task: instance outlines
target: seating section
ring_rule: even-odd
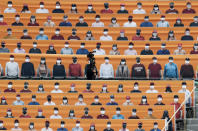
[[[79,13],[84,13],[85,10],[87,10],[88,3],[91,3],[93,6],[94,10],[98,13],[100,13],[101,10],[104,9],[104,3],[107,1],[90,1],[86,0],[78,2],[80,1],[77,0],[70,0],[66,2],[65,1],[61,1],[61,8],[65,10],[66,14],[67,13],[69,12],[71,8],[71,4],[76,4]],[[169,2],[165,1],[158,1],[152,0],[148,0],[146,1],[141,1],[144,9],[145,9],[147,13],[150,13],[153,8],[154,3],[159,5],[160,12],[165,13],[166,10],[169,9]],[[137,8],[137,1],[135,0],[131,1],[108,1],[110,8],[111,9],[116,13],[120,8],[120,4],[123,3],[126,5],[126,9],[130,12],[128,13],[132,13],[132,10]],[[28,2],[28,5],[30,9],[30,10],[33,14],[37,8],[38,9],[39,8],[40,0],[36,0]],[[14,6],[18,12],[20,12],[24,3],[27,3],[25,0],[18,1],[16,0],[12,0],[13,4],[13,8]],[[180,12],[178,13],[182,13],[182,10],[186,8],[186,1],[176,1],[175,4],[175,8]],[[52,0],[47,0],[49,1],[45,1],[45,8],[49,9],[49,12],[53,12],[52,11],[55,7],[55,5],[56,1]],[[192,7],[196,11],[198,12],[197,8],[198,6],[198,2],[196,1],[191,1]],[[7,8],[7,0],[2,0],[2,7],[3,9]]]
[[[76,126],[77,120],[79,120],[84,131],[90,131],[90,125],[95,124],[96,131],[103,131],[106,127],[109,120],[111,123],[111,127],[116,131],[122,131],[122,123],[127,123],[127,129],[134,131],[142,122],[142,128],[146,131],[150,131],[154,128],[154,123],[158,122],[158,127],[161,131],[167,124],[165,117],[167,110],[172,123],[173,130],[171,130],[169,125],[169,131],[176,131],[176,127],[182,129],[184,119],[188,118],[191,107],[195,106],[194,80],[185,80],[180,77],[178,79],[169,70],[169,78],[172,80],[147,80],[146,76],[144,80],[131,80],[131,77],[125,78],[116,78],[116,71],[121,63],[121,59],[125,58],[130,73],[131,75],[133,65],[139,63],[137,57],[141,58],[140,63],[144,65],[147,73],[149,64],[153,63],[152,57],[157,57],[157,63],[161,64],[162,72],[169,59],[172,60],[171,55],[178,69],[178,74],[180,74],[180,69],[183,64],[188,62],[188,57],[195,73],[194,78],[197,78],[198,68],[197,64],[198,58],[190,53],[197,44],[198,36],[198,29],[189,25],[194,21],[195,14],[182,14],[183,9],[186,9],[187,2],[191,2],[192,8],[198,13],[198,1],[194,0],[175,1],[161,0],[141,0],[142,8],[147,12],[144,14],[132,14],[133,10],[137,8],[138,0],[124,1],[104,1],[82,0],[84,1],[75,0],[59,1],[64,12],[55,14],[51,12],[56,8],[56,0],[43,1],[45,7],[50,12],[46,14],[37,14],[36,9],[40,8],[40,0],[34,0],[30,1],[24,0],[12,0],[13,5],[12,7],[16,9],[16,13],[3,13],[8,6],[8,0],[1,0],[0,15],[5,16],[3,21],[8,24],[4,26],[0,26],[0,42],[5,43],[5,47],[9,49],[11,53],[0,53],[0,66],[3,70],[0,79],[0,93],[1,103],[0,124],[3,120],[3,126],[9,130],[16,126],[14,121],[19,119],[19,127],[26,131],[32,121],[36,130],[40,130],[46,126],[44,122],[49,121],[51,129],[56,130],[60,127],[61,121],[65,121],[65,127],[70,131]],[[85,48],[92,52],[101,42],[101,48],[106,51],[106,55],[95,55],[96,67],[99,73],[96,80],[85,80],[84,70],[88,63],[88,59],[86,55],[75,55],[77,50],[80,48],[81,43],[85,43]],[[26,54],[30,56],[30,62],[32,62],[36,73],[34,77],[7,77],[5,71],[7,62],[11,61],[10,68],[13,61],[11,55],[14,55],[14,61],[18,63],[20,72],[13,69],[14,76],[21,72],[22,65],[25,61]],[[100,66],[105,62],[104,58],[108,55],[109,59],[109,63],[113,65],[114,78],[109,77],[103,80],[100,76]],[[60,63],[64,65],[66,72],[66,77],[62,80],[53,80],[59,78],[53,77],[53,66],[61,58]],[[81,65],[82,76],[73,78],[69,74],[69,65],[73,63],[72,59],[76,60],[73,56],[77,57],[77,63]],[[70,43],[69,47],[73,49],[74,54],[71,55],[61,54],[61,49],[65,47],[65,42]],[[138,55],[124,55],[124,51],[128,49],[130,42],[134,43],[134,48]],[[157,27],[156,25],[159,21],[163,14],[169,23],[170,27]],[[156,55],[158,50],[161,49],[162,43],[166,43],[166,48],[170,51],[170,55]],[[175,8],[180,12],[177,14],[166,14],[166,10],[169,10],[169,2],[174,2]],[[37,48],[41,49],[42,54],[30,54],[29,51],[33,46],[34,41],[38,43]],[[133,21],[137,23],[137,27],[123,27],[124,23],[128,21],[129,16],[133,16]],[[150,44],[150,48],[155,55],[140,55],[146,44]],[[100,20],[104,23],[104,27],[92,27],[92,22],[94,24],[96,15],[100,15]],[[145,16],[149,16],[149,20],[155,26],[151,27],[139,27],[144,20]],[[108,35],[112,37],[112,41],[101,41],[100,38],[103,34],[105,29],[108,29]],[[60,33],[64,38],[64,40],[54,40],[50,39],[55,35],[56,28],[60,28]],[[63,17],[68,15],[68,20],[73,25],[69,27],[58,26],[63,21]],[[182,48],[187,53],[184,55],[173,55],[175,50],[178,49],[178,44],[182,44]],[[101,12],[106,2],[109,2],[109,8],[114,12],[111,14],[106,14]],[[82,15],[89,27],[77,27],[76,25]],[[109,55],[113,44],[117,44],[120,55]],[[11,26],[15,21],[15,15],[20,15],[20,20],[25,26]],[[109,116],[109,119],[97,119],[102,107],[106,110],[105,115]],[[188,36],[188,31],[186,34],[186,29],[190,29],[190,34],[194,40],[185,41],[180,40],[183,35]],[[21,48],[25,49],[25,54],[19,54],[13,52],[17,47],[17,43],[21,43]],[[44,34],[48,36],[48,40],[41,35],[43,40],[36,40],[36,36],[39,35],[40,28],[44,28]],[[117,12],[120,8],[124,3],[126,8],[130,14],[118,14]],[[28,26],[31,16],[35,16],[36,21],[40,26]],[[89,4],[93,4],[93,9],[97,12],[94,14],[85,14]],[[178,17],[181,19],[185,27],[173,27]],[[72,34],[75,27],[76,34],[81,40],[67,40]],[[57,54],[45,54],[49,47],[49,45],[53,45]],[[49,17],[56,25],[52,27],[46,27],[44,24]],[[118,41],[116,38],[120,36],[120,32],[124,32],[124,36],[128,37],[128,41]],[[162,39],[159,41],[149,41],[153,34],[153,32],[157,32],[157,35]],[[145,40],[139,41],[131,39],[135,36],[138,37],[138,28]],[[112,17],[116,17],[119,27],[110,27]],[[28,32],[32,39],[26,40],[21,39],[24,33],[25,28]],[[91,31],[95,40],[85,40],[87,31]],[[54,120],[51,116],[54,115],[55,108],[58,108],[58,114],[63,118]],[[160,14],[151,14],[155,4],[159,5]],[[71,5],[76,3],[78,12],[74,14],[70,13]],[[175,40],[170,42],[167,38],[170,31],[174,31]],[[82,116],[85,115],[85,107],[89,110],[88,114],[94,119],[83,119]],[[118,107],[120,108],[120,114],[124,116],[124,119],[117,120],[113,118],[114,115],[119,116]],[[21,12],[24,5],[28,5],[30,12],[25,14]],[[140,93],[132,93],[136,81],[138,85]],[[51,71],[49,77],[38,75],[37,67],[40,67],[40,74],[48,74],[47,71]],[[5,91],[9,86],[12,81],[12,87],[17,92],[9,92]],[[99,97],[99,101],[102,105],[97,105],[92,104],[95,100],[96,95]],[[141,119],[129,119],[130,116],[134,114],[136,108],[136,115]],[[69,118],[70,110],[74,110],[75,119]],[[41,119],[35,117],[42,111],[45,118]],[[53,90],[58,87],[63,93],[53,93]],[[157,93],[147,93],[153,86]],[[106,86],[108,93],[101,93],[103,86]],[[161,95],[163,105],[156,105]],[[118,88],[121,83],[123,86],[123,92],[118,92]],[[43,85],[44,92],[38,92],[40,85]],[[67,106],[62,104],[66,96],[68,102]],[[70,93],[71,87],[74,87],[77,93]],[[127,105],[123,104],[130,99],[132,105]],[[84,104],[79,105],[80,98],[81,94]],[[13,118],[6,118],[10,110]],[[38,105],[28,103],[35,101],[31,98],[35,98]],[[46,58],[46,65],[38,66],[42,63],[45,63],[42,57]],[[50,101],[54,102],[53,106],[45,103]],[[30,118],[21,118],[24,114],[30,116]],[[21,91],[28,88],[30,91],[25,93]],[[115,104],[106,104],[115,99]],[[10,27],[12,30],[12,35],[8,35]],[[166,91],[167,87],[173,91],[171,92]],[[169,68],[174,68],[172,64],[169,64]],[[16,105],[20,97],[21,103]],[[142,70],[137,66],[137,72]],[[143,103],[145,96],[147,104]],[[89,83],[91,84],[90,89],[87,89]],[[17,68],[17,63],[12,66]],[[187,95],[191,95],[189,99],[187,99]],[[122,72],[124,77],[124,66]],[[60,86],[55,86],[57,82]],[[178,93],[184,91],[187,93]],[[106,65],[108,61],[106,57]],[[7,105],[2,101],[6,101]],[[184,100],[192,100],[189,102]],[[179,111],[175,114],[179,107]],[[26,108],[27,114],[26,113],[24,108]],[[20,44],[18,48],[20,51]]]

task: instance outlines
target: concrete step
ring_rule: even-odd
[[[188,124],[186,125],[194,125],[194,124],[198,126],[198,119],[187,119],[186,123]]]
[[[198,131],[198,122],[197,125],[187,125],[186,131]]]

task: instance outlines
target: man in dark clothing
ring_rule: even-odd
[[[29,105],[40,105],[36,100],[36,95],[32,95],[32,101],[27,104]]]
[[[76,54],[86,55],[90,52],[85,48],[85,43],[81,43],[80,47],[77,51]]]
[[[90,104],[93,105],[102,105],[99,101],[99,96],[95,96],[94,98],[94,102]]]
[[[6,48],[6,44],[3,40],[1,43],[1,47],[3,48],[0,48],[0,53],[9,53],[10,52],[8,48]]]
[[[91,83],[87,83],[86,85],[86,89],[82,92],[85,93],[94,93],[94,92],[91,88]]]
[[[82,16],[79,17],[79,21],[80,22],[76,23],[76,27],[88,27],[88,24],[84,21],[84,17]]]
[[[14,83],[10,82],[8,84],[8,88],[4,90],[4,93],[15,93],[16,91],[16,90],[12,88],[13,84]]]
[[[102,106],[100,109],[101,114],[97,116],[97,119],[108,119],[110,118],[106,115],[105,114],[105,110]]]
[[[21,72],[21,76],[27,77],[31,77],[35,76],[35,72],[33,63],[30,62],[30,56],[28,55],[25,56],[25,61],[22,65]]]
[[[117,11],[118,14],[128,14],[128,12],[125,8],[125,4],[123,3],[121,3],[120,6],[120,10]]]
[[[143,36],[141,34],[141,29],[137,29],[136,31],[136,35],[132,37],[132,40],[137,41],[141,41],[145,40]]]
[[[29,90],[28,86],[29,84],[30,83],[26,82],[24,84],[24,89],[21,90],[20,93],[31,93],[33,91]]]
[[[21,15],[17,14],[15,16],[15,22],[11,24],[13,25],[11,26],[23,26],[23,23],[20,22],[20,16]]]
[[[189,53],[192,54],[198,54],[198,43],[195,43],[193,47],[193,50]]]
[[[64,65],[61,63],[61,59],[62,58],[58,57],[56,63],[53,67],[53,77],[66,77],[66,73]]]
[[[27,108],[25,107],[23,107],[22,114],[21,116],[20,114],[20,118],[30,118],[32,117],[28,115],[27,112]]]
[[[190,23],[190,27],[198,27],[198,16],[195,16],[194,18],[194,22]]]
[[[63,17],[63,22],[60,23],[59,26],[64,26],[69,27],[73,25],[68,21],[68,17],[69,16],[65,15]]]
[[[187,8],[182,11],[183,14],[195,14],[196,12],[193,8],[192,10],[192,6],[190,2],[186,2],[188,3],[186,4]]]
[[[150,48],[150,44],[148,43],[146,44],[145,45],[145,49],[141,51],[141,55],[153,55],[153,52]]]
[[[134,85],[134,89],[129,92],[134,93],[141,93],[140,89],[139,91],[139,86],[138,82],[135,82]]]
[[[163,98],[162,95],[158,95],[157,98],[157,103],[153,104],[156,105],[164,105],[166,104],[162,103]]]
[[[161,45],[161,49],[157,51],[157,55],[170,55],[170,51],[167,49],[166,48],[166,43],[162,43]]]
[[[152,58],[153,62],[154,63],[149,64],[148,69],[149,80],[150,79],[161,79],[162,75],[162,68],[160,64],[158,63],[157,62],[157,58],[155,57]]]
[[[95,14],[97,12],[93,10],[93,8],[92,4],[88,4],[88,8],[85,12],[85,14]]]
[[[181,40],[194,40],[194,39],[190,34],[190,29],[187,28],[185,31],[185,35],[181,37]]]
[[[185,60],[185,64],[182,65],[180,69],[180,75],[181,79],[193,79],[194,76],[194,74],[195,76],[193,67],[190,63],[190,58],[186,58]]]
[[[60,33],[60,29],[58,28],[56,28],[55,33],[56,34],[52,36],[51,39],[52,40],[64,40],[64,38]]]
[[[136,109],[132,109],[132,115],[127,118],[130,119],[140,119],[136,114],[137,110]]]
[[[23,30],[24,35],[20,37],[22,38],[20,39],[32,39],[32,37],[28,35],[28,30],[26,29]]]
[[[131,75],[133,79],[146,79],[146,71],[144,65],[140,63],[140,57],[137,57],[136,60],[137,63],[132,66]]]
[[[71,34],[68,38],[68,40],[80,40],[80,39],[76,34],[77,29],[76,31],[76,29],[72,29],[72,36]]]
[[[33,49],[32,47],[29,51],[29,53],[37,54],[41,54],[41,50],[38,48],[37,47],[37,42],[33,42]]]
[[[77,63],[77,57],[73,56],[75,57],[72,57],[73,61],[73,63],[69,65],[69,76],[76,77],[81,77],[82,76],[81,65]]]
[[[52,13],[64,13],[64,11],[65,10],[61,9],[61,5],[59,1],[57,1],[56,4],[56,9],[53,10]]]
[[[102,131],[113,131],[115,130],[111,128],[111,122],[109,120],[107,123],[107,128]]]
[[[84,115],[80,118],[83,119],[93,119],[93,117],[87,113],[89,113],[89,110],[86,106],[84,109]]]
[[[170,5],[169,3],[170,9],[166,10],[166,14],[178,14],[178,9],[177,11],[174,7],[174,2],[171,2]]]
[[[43,114],[42,109],[38,109],[38,116],[37,114],[36,118],[45,118],[45,116],[43,116],[42,112]]]
[[[3,121],[1,119],[0,121],[0,130],[7,130],[3,125]]]
[[[120,35],[121,36],[117,37],[117,40],[123,41],[127,41],[128,39],[125,35],[125,34],[124,30],[120,30]]]

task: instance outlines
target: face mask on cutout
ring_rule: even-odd
[[[105,63],[109,63],[109,60],[107,59],[106,58]]]
[[[56,5],[56,9],[60,9],[60,5]]]
[[[92,10],[92,6],[88,6],[88,10]]]
[[[100,21],[100,18],[96,18],[96,21]]]
[[[3,22],[3,18],[1,16],[0,21],[1,22]]]
[[[191,62],[187,60],[186,59],[185,64],[189,64]]]
[[[8,8],[12,8],[12,4],[8,4]]]
[[[30,62],[30,59],[26,58],[28,59],[25,59],[25,62]]]
[[[156,100],[159,102],[163,101],[162,100],[162,98],[160,97]]]
[[[178,102],[178,98],[174,98],[174,102],[177,103]]]
[[[65,44],[65,48],[68,48],[69,46],[69,44]]]
[[[10,58],[10,61],[14,61],[14,58]]]
[[[120,10],[123,10],[121,11],[125,10],[125,7],[124,6],[121,6]]]
[[[44,4],[43,6],[41,3],[40,8],[44,8]]]
[[[125,63],[125,61],[121,61],[121,65],[124,65]]]
[[[18,21],[20,20],[20,17],[16,17],[15,20]]]
[[[136,84],[134,87],[134,90],[138,90],[139,88]]]

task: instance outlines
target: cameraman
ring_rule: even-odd
[[[95,52],[89,52],[88,56],[87,54],[88,62],[88,63],[85,67],[85,78],[86,76],[88,80],[92,80],[96,79],[98,73],[97,69],[95,65],[95,61],[94,54],[93,53]]]

